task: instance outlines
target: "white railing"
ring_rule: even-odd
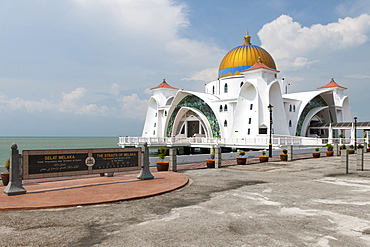
[[[262,136],[258,137],[249,138],[251,137],[241,138],[217,138],[195,137],[186,138],[182,137],[119,137],[119,141],[118,145],[123,146],[142,146],[146,141],[149,145],[153,145],[157,146],[162,145],[168,146],[177,145],[219,145],[232,147],[235,146],[247,146],[251,147],[256,146],[265,146],[269,144],[269,137]],[[300,145],[312,146],[317,145],[321,145],[327,142],[322,142],[326,139],[303,137],[285,136],[281,136],[273,135],[272,142],[273,146]]]

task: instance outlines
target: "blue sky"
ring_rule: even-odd
[[[249,1],[238,0],[222,1],[188,0],[184,1],[164,0],[67,0],[61,1],[39,0],[27,1],[23,0],[11,1],[0,0],[0,27],[1,31],[0,48],[0,114],[2,118],[0,125],[0,136],[101,136],[140,135],[143,126],[147,103],[150,96],[149,88],[156,86],[165,78],[170,85],[190,90],[202,90],[206,82],[216,79],[218,67],[224,55],[234,47],[242,44],[246,29],[252,37],[252,43],[264,47],[273,56],[282,77],[291,83],[291,91],[313,90],[328,83],[333,76],[338,84],[348,88],[352,113],[361,121],[370,121],[370,114],[365,105],[368,93],[370,77],[369,66],[370,4],[368,0],[348,0],[306,1],[283,0]]]

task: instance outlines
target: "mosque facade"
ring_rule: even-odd
[[[352,121],[348,97],[345,93],[346,88],[336,83],[333,78],[328,84],[312,91],[289,93],[288,88],[288,83],[278,77],[279,72],[273,58],[266,50],[261,47],[251,44],[248,33],[244,38],[244,44],[236,47],[226,54],[220,64],[217,80],[206,83],[204,92],[197,92],[174,88],[168,84],[165,80],[157,86],[151,89],[153,94],[150,98],[145,123],[141,137],[176,137],[189,138],[194,137],[217,138],[245,138],[264,137],[270,133],[270,119],[272,114],[272,132],[274,136],[323,137],[328,136],[327,130],[315,129],[316,124],[323,124],[343,122],[348,122]]]

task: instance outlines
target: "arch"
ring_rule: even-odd
[[[173,96],[172,96],[168,98],[166,102],[166,105],[171,105],[174,98]]]
[[[280,114],[286,111],[283,101],[282,96],[281,89],[280,85],[278,81],[273,81],[269,86],[269,104],[273,105],[273,129],[275,134],[285,135],[289,135],[290,134],[286,114]],[[266,107],[267,109],[267,106],[263,106]]]
[[[296,134],[296,136],[305,136],[311,119],[319,112],[324,109],[328,108],[328,105],[323,98],[319,95],[318,95],[308,102],[301,113],[301,114],[297,123]],[[329,116],[332,122],[332,117],[330,113]]]
[[[186,107],[182,107],[175,118],[173,125],[173,131],[172,136],[176,136],[180,135],[182,137],[195,137],[193,136],[201,137],[199,136],[206,137],[212,137],[212,130],[210,125],[206,117],[199,111],[193,108]]]
[[[172,112],[170,117],[168,121],[166,134],[168,138],[174,135],[173,130],[175,120],[181,108],[187,108],[199,112],[199,115],[204,116],[205,121],[209,123],[210,129],[210,136],[215,137],[221,137],[220,132],[220,126],[214,113],[212,109],[205,101],[198,97],[194,95],[187,95],[179,102]]]
[[[164,114],[165,118],[167,115],[167,111],[165,109]]]
[[[228,85],[226,82],[224,85],[224,93],[228,93]]]

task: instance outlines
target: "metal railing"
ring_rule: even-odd
[[[185,145],[189,146],[194,145],[220,145],[228,147],[240,146],[238,147],[246,146],[251,147],[255,146],[257,147],[264,146],[269,144],[269,138],[264,136],[260,136],[256,137],[234,138],[218,138],[196,137],[191,137],[187,138],[181,137],[119,137],[119,141],[118,145],[123,146],[141,146],[146,142],[150,145],[160,146],[161,145],[169,146],[176,145]],[[322,145],[325,144],[324,139],[318,138],[301,137],[287,136],[281,136],[273,135],[272,142],[273,146],[301,145],[306,146]]]

